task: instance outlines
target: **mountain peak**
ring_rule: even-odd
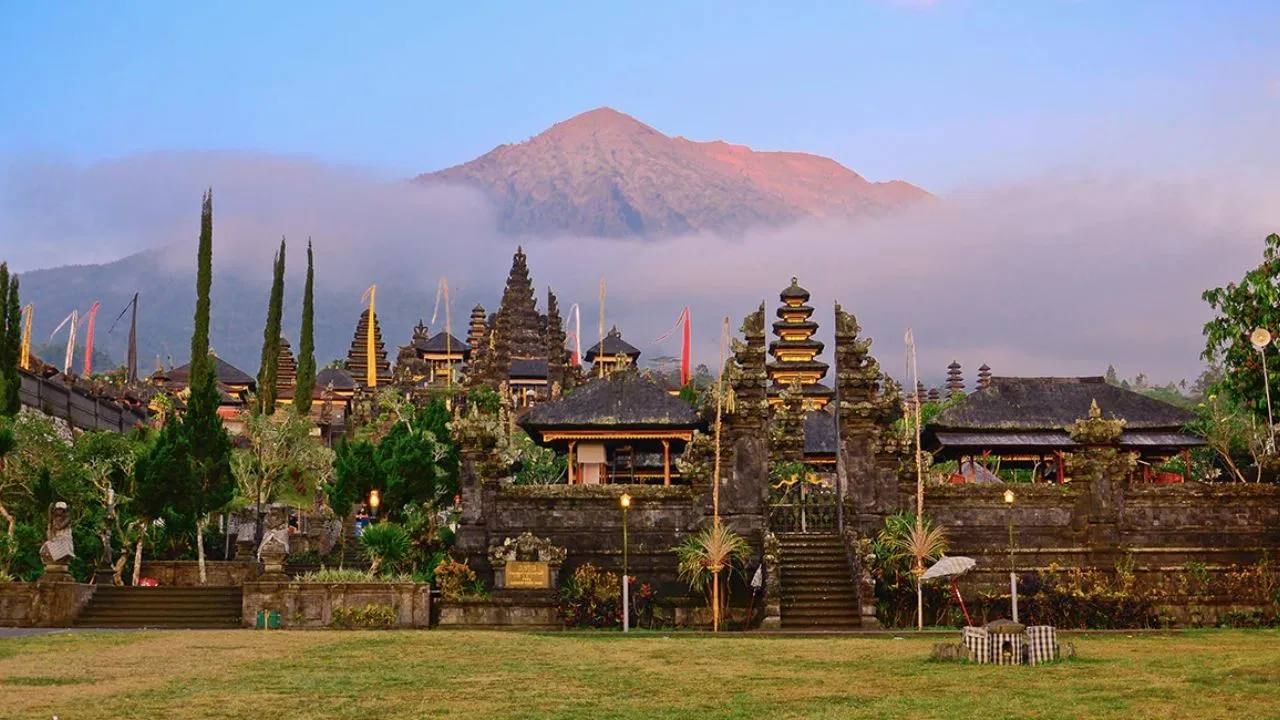
[[[503,145],[470,162],[417,177],[418,182],[444,182],[478,187],[499,207],[502,228],[513,233],[649,236],[700,231],[739,232],[755,225],[777,225],[807,218],[856,217],[880,215],[931,196],[906,182],[873,183],[828,157],[795,152],[762,152],[722,141],[698,142],[666,135],[624,112],[605,106],[578,114],[517,145]]]
[[[625,135],[640,135],[644,134],[661,135],[658,131],[629,115],[607,106],[603,106],[579,114],[555,124],[534,138],[574,138],[602,133]]]

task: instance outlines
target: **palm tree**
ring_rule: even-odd
[[[714,616],[721,605],[719,589],[721,572],[743,566],[749,556],[750,548],[745,539],[722,524],[715,524],[690,537],[675,549],[678,559],[679,577],[688,583],[691,589],[697,592],[706,592],[708,582],[711,586],[711,604]]]
[[[925,563],[939,558],[946,554],[948,543],[944,529],[940,526],[934,526],[928,518],[913,515],[906,513],[900,513],[886,518],[884,529],[879,533],[878,542],[888,551],[890,560],[897,564],[909,561],[911,565],[911,573],[915,579],[918,604],[919,609],[921,605],[922,591],[921,577],[925,570]],[[918,624],[922,622],[922,614],[918,609]]]

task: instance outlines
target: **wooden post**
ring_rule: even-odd
[[[670,441],[666,439],[662,440],[663,450],[663,482],[664,486],[669,486],[671,483],[670,464]]]
[[[572,485],[576,484],[575,471],[575,447],[576,441],[571,440],[568,444],[567,461],[568,484]]]
[[[1055,457],[1057,469],[1057,484],[1061,485],[1065,483],[1065,460],[1064,453],[1061,450],[1055,451]]]

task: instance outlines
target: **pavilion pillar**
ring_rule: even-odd
[[[576,464],[575,455],[575,449],[576,441],[569,441],[568,446],[567,461],[568,483],[571,485],[576,484],[575,469]]]
[[[663,482],[664,486],[669,486],[671,483],[670,464],[670,441],[666,439],[662,440],[663,450]]]

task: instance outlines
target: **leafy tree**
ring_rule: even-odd
[[[259,523],[258,534],[266,503],[281,499],[302,505],[312,502],[315,490],[330,482],[334,466],[333,453],[311,437],[311,423],[289,407],[275,415],[251,414],[245,418],[246,448],[235,451],[232,457],[232,469],[238,488],[239,495],[256,508]]]
[[[134,489],[133,508],[137,515],[137,537],[134,555],[132,584],[136,585],[140,578],[143,542],[148,528],[158,520],[174,513],[175,508],[189,508],[191,496],[199,492],[192,463],[192,451],[181,423],[169,422],[160,432],[154,444],[137,461],[134,468]]]
[[[1206,291],[1201,296],[1214,309],[1215,317],[1204,325],[1205,347],[1201,357],[1211,363],[1221,366],[1224,374],[1221,389],[1260,417],[1265,417],[1266,409],[1263,375],[1263,367],[1272,388],[1280,381],[1280,355],[1275,347],[1269,347],[1262,355],[1250,344],[1250,334],[1257,328],[1263,328],[1280,335],[1280,234],[1270,234],[1264,242],[1262,263],[1247,272],[1239,282]]]
[[[1117,386],[1120,384],[1120,379],[1117,371],[1114,365],[1108,365],[1105,376],[1105,382],[1110,385]]]
[[[300,415],[306,416],[309,412],[317,373],[316,369],[314,335],[314,269],[312,245],[308,239],[307,252],[307,269],[303,296],[299,351],[297,362],[297,370],[294,399],[294,405]]]
[[[367,441],[349,441],[343,440],[337,446],[330,480],[322,486],[329,506],[343,524],[343,531],[338,538],[345,557],[347,534],[346,520],[359,500],[371,489],[379,484],[380,474],[377,463],[375,446]]]
[[[264,328],[263,345],[257,384],[258,411],[266,414],[274,413],[276,406],[277,381],[281,331],[286,241],[282,238],[280,247],[273,260],[273,279],[269,297],[267,316]]]

